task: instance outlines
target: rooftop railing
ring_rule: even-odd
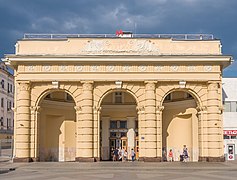
[[[78,38],[121,38],[114,34],[24,34],[24,39],[59,39]],[[214,38],[215,37],[211,34],[132,34],[132,37],[130,38],[159,38],[164,39],[183,40],[213,40]]]

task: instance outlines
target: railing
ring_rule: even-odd
[[[115,34],[24,34],[24,39],[58,39],[77,38],[115,38],[119,37]],[[213,40],[214,38],[215,37],[211,34],[132,34],[132,38],[161,38],[179,40]]]

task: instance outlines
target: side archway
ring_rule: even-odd
[[[66,90],[60,89],[51,89],[43,92],[39,97],[37,102],[37,106],[40,107],[40,112],[37,117],[37,141],[38,157],[40,161],[74,161],[76,156],[76,117],[75,106],[76,104],[73,98]]]
[[[167,160],[171,160],[178,161],[182,160],[183,150],[184,147],[188,147],[189,161],[198,161],[199,153],[199,148],[198,141],[199,143],[198,130],[198,122],[197,109],[196,111],[198,105],[197,98],[191,94],[186,90],[177,89],[179,90],[172,90],[166,94],[163,99],[162,104],[164,108],[162,115],[162,144],[163,156],[167,155]],[[171,159],[171,153],[173,157]]]

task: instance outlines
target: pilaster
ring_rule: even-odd
[[[137,106],[138,118],[138,130],[139,146],[139,159],[141,159],[146,156],[146,150],[145,152],[146,147],[145,140],[145,132],[146,128],[145,127],[146,123],[145,118],[145,108],[142,106],[138,107]]]
[[[159,159],[162,160],[162,113],[164,109],[164,106],[158,106],[156,110],[156,118],[157,124],[156,122],[157,126],[157,158],[161,158]]]
[[[32,106],[31,108],[30,106],[31,116],[31,146],[30,144],[31,148],[31,152],[30,153],[33,161],[39,161],[39,133],[38,135],[39,131],[39,127],[38,124],[40,112],[42,109],[41,110],[40,106]]]
[[[206,161],[206,157],[208,157],[208,130],[207,111],[207,107],[205,106],[199,107],[201,106],[197,107],[198,114],[198,134],[199,144],[198,142],[199,150],[199,161]]]
[[[101,107],[97,108],[99,107],[94,106],[93,110],[94,112],[94,116],[93,120],[94,118],[93,125],[93,155],[95,159],[95,161],[100,161],[100,119]]]

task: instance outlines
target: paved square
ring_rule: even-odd
[[[169,162],[164,163],[124,162],[125,163],[117,162],[109,162],[87,163],[69,162],[65,163],[55,162],[26,163],[22,163],[0,162],[0,179],[2,180],[6,179],[17,180],[45,179],[56,180],[66,180],[79,179],[84,180],[99,179],[97,180],[108,179],[120,180],[129,179],[131,180],[136,179],[169,180],[173,179],[178,180],[202,180],[206,179],[211,180],[222,180],[220,179],[236,180],[237,174],[237,162],[211,163],[190,163],[192,162],[184,163],[177,162],[167,163]],[[11,171],[8,169],[16,169]],[[6,174],[4,171],[8,171]]]

